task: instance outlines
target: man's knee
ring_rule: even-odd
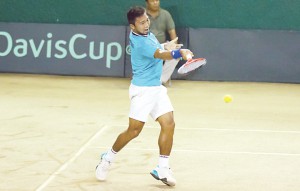
[[[164,124],[162,128],[163,131],[168,132],[172,132],[173,134],[175,127],[175,122],[174,121],[170,121],[170,122]]]
[[[130,129],[132,130],[128,129],[128,132],[130,136],[132,139],[138,137],[141,131],[141,129]]]
[[[168,126],[169,129],[174,130],[175,126],[175,122],[174,121],[170,121],[167,126]]]

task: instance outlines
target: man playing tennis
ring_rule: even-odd
[[[173,137],[175,126],[173,115],[173,107],[167,94],[167,89],[162,85],[160,80],[162,71],[162,64],[163,60],[168,60],[182,58],[187,60],[188,55],[194,55],[189,49],[179,49],[170,51],[164,49],[152,33],[149,31],[150,21],[143,7],[133,7],[127,12],[127,17],[131,30],[129,37],[130,39],[131,53],[131,59],[133,75],[130,87],[129,88],[129,95],[131,102],[129,116],[129,125],[127,129],[118,136],[111,149],[101,155],[101,160],[96,169],[96,178],[99,180],[105,180],[110,166],[114,160],[116,155],[126,144],[139,135],[149,115],[160,124],[161,128],[158,140],[159,148],[159,155],[158,166],[150,173],[155,179],[160,180],[167,185],[171,186],[175,186],[176,182],[169,167],[169,158],[173,143]]]

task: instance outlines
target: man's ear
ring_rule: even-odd
[[[135,25],[131,24],[130,23],[130,27],[133,31],[135,29]]]

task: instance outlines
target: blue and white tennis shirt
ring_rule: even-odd
[[[154,54],[157,49],[163,49],[163,48],[154,35],[150,32],[146,35],[141,35],[134,33],[132,30],[129,36],[131,52],[131,59],[132,69],[133,75],[131,83],[137,86],[160,86],[161,84],[160,78],[161,78],[163,60],[154,58]]]

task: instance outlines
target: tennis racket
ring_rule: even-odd
[[[205,62],[207,62],[205,58],[199,58],[193,59],[190,57],[191,58],[187,60],[187,62],[180,67],[177,72],[179,73],[177,74],[186,74],[201,67],[207,63]]]

